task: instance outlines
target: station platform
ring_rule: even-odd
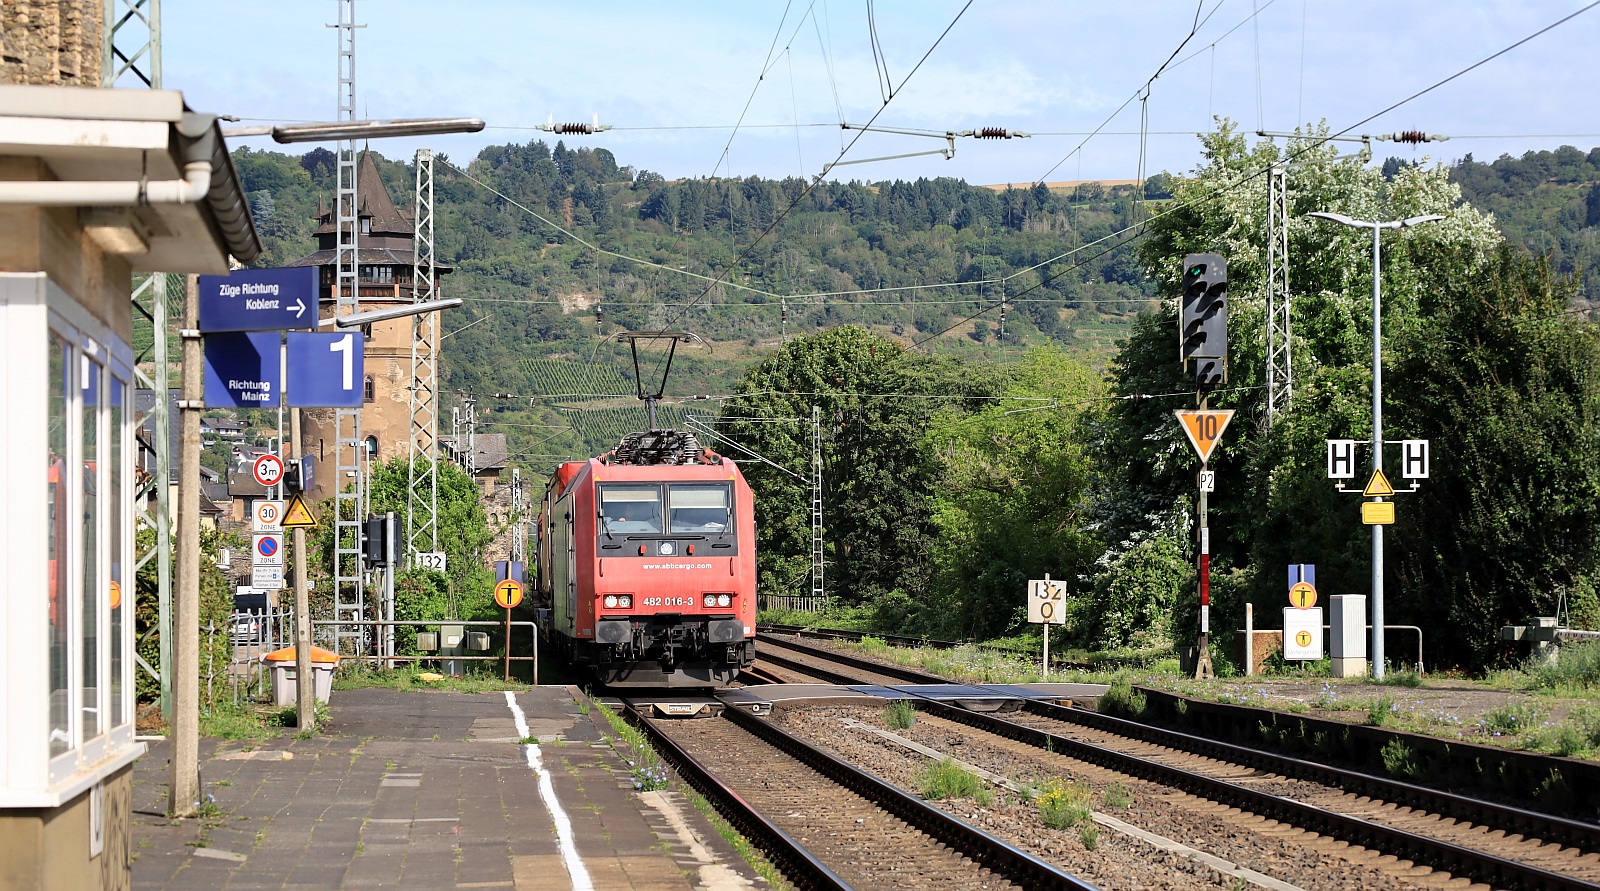
[[[777,684],[753,686],[720,691],[716,695],[726,706],[760,712],[762,707],[786,703],[815,703],[824,700],[857,700],[865,698],[894,699],[930,699],[957,704],[979,711],[1007,711],[1019,708],[1024,700],[1034,700],[1065,703],[1075,699],[1099,697],[1109,689],[1106,684],[1052,683],[974,685],[955,684],[935,685],[892,685]]]
[[[569,687],[544,686],[508,693],[468,694],[371,689],[336,691],[330,703],[331,719],[313,739],[294,739],[291,731],[269,741],[202,740],[201,772],[206,804],[202,818],[176,821],[164,817],[170,771],[166,742],[159,742],[134,766],[133,887],[142,891],[258,891],[262,889],[605,889],[733,891],[766,886],[682,795],[674,791],[636,793],[624,758],[601,738],[611,732],[598,711],[582,714]]]

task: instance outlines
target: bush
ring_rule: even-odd
[[[958,798],[970,799],[983,806],[991,804],[992,798],[985,782],[975,774],[948,758],[929,764],[918,778],[918,787],[924,800],[940,800]]]
[[[1110,685],[1108,691],[1100,697],[1097,703],[1098,710],[1107,714],[1120,715],[1135,719],[1142,718],[1147,708],[1147,700],[1143,692],[1134,689],[1126,678],[1118,678]]]
[[[1530,702],[1507,703],[1507,704],[1485,712],[1477,723],[1478,727],[1484,734],[1495,737],[1520,734],[1529,731],[1538,725],[1544,716],[1544,710]]]
[[[1536,685],[1543,688],[1572,687],[1586,689],[1600,687],[1600,641],[1584,641],[1560,646],[1555,659],[1542,662],[1531,662],[1524,670]]]
[[[915,708],[910,700],[902,699],[891,702],[883,711],[883,721],[890,729],[899,730],[909,729],[915,723]]]
[[[1075,783],[1064,783],[1058,779],[1052,779],[1047,783],[1034,800],[1043,822],[1052,829],[1067,829],[1089,820],[1092,813],[1090,792]]]

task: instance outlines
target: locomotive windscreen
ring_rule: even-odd
[[[729,487],[724,484],[694,485],[675,484],[670,487],[668,496],[670,529],[672,533],[724,534],[729,529]]]
[[[661,493],[658,485],[627,486],[606,485],[600,487],[601,511],[604,522],[603,533],[662,533]]]

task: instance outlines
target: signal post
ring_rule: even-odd
[[[1195,678],[1211,678],[1215,674],[1209,655],[1209,585],[1210,563],[1208,512],[1208,494],[1214,490],[1215,472],[1209,469],[1209,459],[1234,413],[1230,410],[1210,410],[1207,392],[1226,382],[1227,346],[1227,271],[1225,259],[1217,254],[1190,254],[1185,257],[1180,302],[1179,338],[1180,360],[1187,368],[1192,360],[1196,391],[1196,410],[1174,412],[1202,462],[1197,476],[1198,562],[1198,587],[1200,619],[1195,668]]]

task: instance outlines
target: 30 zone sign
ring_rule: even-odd
[[[1065,624],[1065,583],[1059,580],[1029,580],[1028,622],[1038,624]]]

